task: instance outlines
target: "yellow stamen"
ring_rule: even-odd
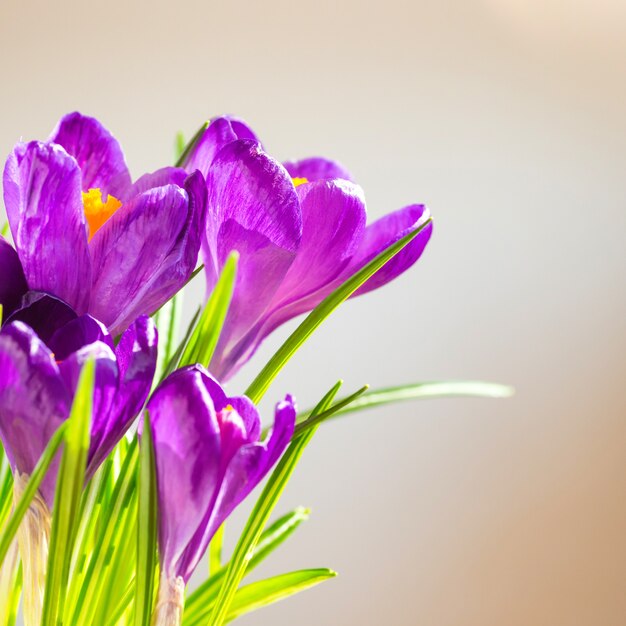
[[[301,185],[309,182],[307,178],[301,177],[296,177],[291,179],[295,187],[297,187]]]
[[[89,228],[89,240],[91,240],[95,234],[104,224],[122,205],[121,201],[111,195],[107,196],[106,201],[103,201],[101,190],[98,188],[92,188],[82,194],[85,214]]]
[[[230,412],[234,411],[233,405],[229,404],[223,409],[226,411]]]

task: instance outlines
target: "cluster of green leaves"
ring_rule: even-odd
[[[0,606],[0,626],[14,625],[22,582],[20,564],[11,569],[17,530],[49,466],[57,454],[61,455],[52,523],[42,622],[44,626],[148,625],[154,607],[159,574],[157,536],[158,511],[154,453],[148,416],[144,415],[141,445],[136,431],[122,439],[92,479],[85,484],[84,477],[89,440],[94,372],[93,364],[88,364],[83,370],[70,417],[53,436],[19,501],[13,507],[13,481],[8,461],[0,448],[0,566]],[[314,408],[299,415],[293,440],[267,481],[228,561],[222,562],[222,531],[216,534],[209,549],[210,577],[187,596],[183,626],[218,626],[336,576],[332,570],[316,568],[284,573],[261,581],[246,583],[244,579],[309,517],[308,509],[299,508],[270,521],[276,506],[307,445],[323,421],[349,412],[409,399],[469,395],[496,397],[510,395],[510,389],[499,385],[469,382],[425,383],[371,391],[366,386],[340,400],[335,399],[343,383],[337,382]],[[232,253],[207,304],[193,318],[182,338],[178,338],[183,292],[154,314],[160,333],[160,354],[155,384],[177,368],[196,363],[209,365],[228,309],[236,277],[237,255]],[[288,338],[252,382],[245,393],[257,404],[282,368],[322,322],[361,285],[420,233],[420,229],[405,236],[380,254],[318,305]],[[11,579],[2,578],[7,571]]]

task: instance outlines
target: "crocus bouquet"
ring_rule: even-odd
[[[3,183],[7,221],[0,239],[0,626],[15,625],[20,605],[25,625],[219,625],[335,576],[330,569],[305,569],[250,583],[243,579],[309,516],[305,508],[272,519],[273,510],[305,447],[324,420],[352,411],[409,398],[457,395],[507,396],[508,388],[484,383],[460,382],[425,383],[378,390],[361,389],[339,398],[340,381],[311,410],[300,410],[289,393],[276,403],[270,425],[264,429],[257,405],[280,370],[326,317],[345,300],[381,287],[412,266],[421,256],[433,230],[430,214],[423,205],[413,204],[368,225],[363,192],[341,165],[324,157],[281,163],[268,154],[252,129],[241,120],[224,116],[204,125],[186,146],[181,142],[177,164],[132,179],[117,141],[97,120],[75,113],[65,116],[47,140],[17,144],[5,163]],[[227,390],[225,383],[249,360],[266,337],[285,322],[307,312],[306,316],[243,393]],[[229,514],[268,476],[230,558],[222,559],[222,535]],[[206,299],[186,329],[180,327],[183,289],[198,272],[206,278]],[[192,590],[186,586],[207,551],[210,576]]]

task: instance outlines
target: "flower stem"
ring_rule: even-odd
[[[185,586],[182,577],[168,577],[164,572],[160,579],[157,603],[152,618],[152,626],[180,626],[182,623],[182,619],[184,607],[184,598]]]
[[[39,493],[36,493],[21,523],[17,536],[23,571],[23,613],[25,626],[39,626],[41,622],[50,536],[51,515],[47,505]],[[16,473],[14,479],[14,503],[18,503],[28,483],[29,475]]]

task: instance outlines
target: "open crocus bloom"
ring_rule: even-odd
[[[64,117],[47,142],[19,143],[9,157],[4,168],[4,197],[11,230],[28,288],[50,294],[64,301],[80,314],[88,313],[99,319],[117,336],[139,315],[152,313],[177,292],[191,275],[197,260],[205,211],[206,189],[202,174],[174,168],[165,168],[142,177],[133,184],[118,142],[97,120],[74,113]],[[0,276],[3,280],[7,270],[0,249]]]
[[[217,381],[200,366],[191,366],[177,371],[168,377],[154,393],[147,406],[154,440],[159,506],[159,542],[163,585],[172,584],[180,578],[186,584],[216,531],[233,510],[263,478],[279,458],[290,440],[294,429],[296,409],[291,395],[276,406],[273,430],[264,441],[260,442],[261,422],[257,409],[247,397],[228,397]]]
[[[254,134],[241,120],[219,118],[212,121],[185,163],[189,171],[199,169],[205,177],[208,190],[206,231],[202,247],[209,292],[213,287],[230,251],[237,250],[240,256],[236,286],[231,305],[210,369],[219,378],[226,379],[248,360],[266,336],[279,325],[297,315],[311,310],[342,283],[397,240],[423,226],[430,216],[424,205],[410,205],[366,226],[366,209],[362,189],[349,180],[350,175],[341,164],[322,158],[312,158],[282,165],[267,154]],[[387,283],[409,268],[421,255],[431,235],[433,225],[429,223],[414,240],[364,284],[354,295],[363,294]]]
[[[116,348],[106,327],[88,314],[73,319],[54,331],[47,344],[28,326],[21,321],[9,322],[0,332],[0,437],[15,473],[30,475],[53,433],[69,415],[80,372],[87,359],[95,360],[95,385],[90,447],[87,464],[87,478],[91,476],[126,431],[144,404],[150,389],[156,365],[157,335],[153,322],[145,316],[138,319],[124,332]],[[53,501],[56,473],[56,465],[47,474],[40,488],[41,494],[50,508]]]

